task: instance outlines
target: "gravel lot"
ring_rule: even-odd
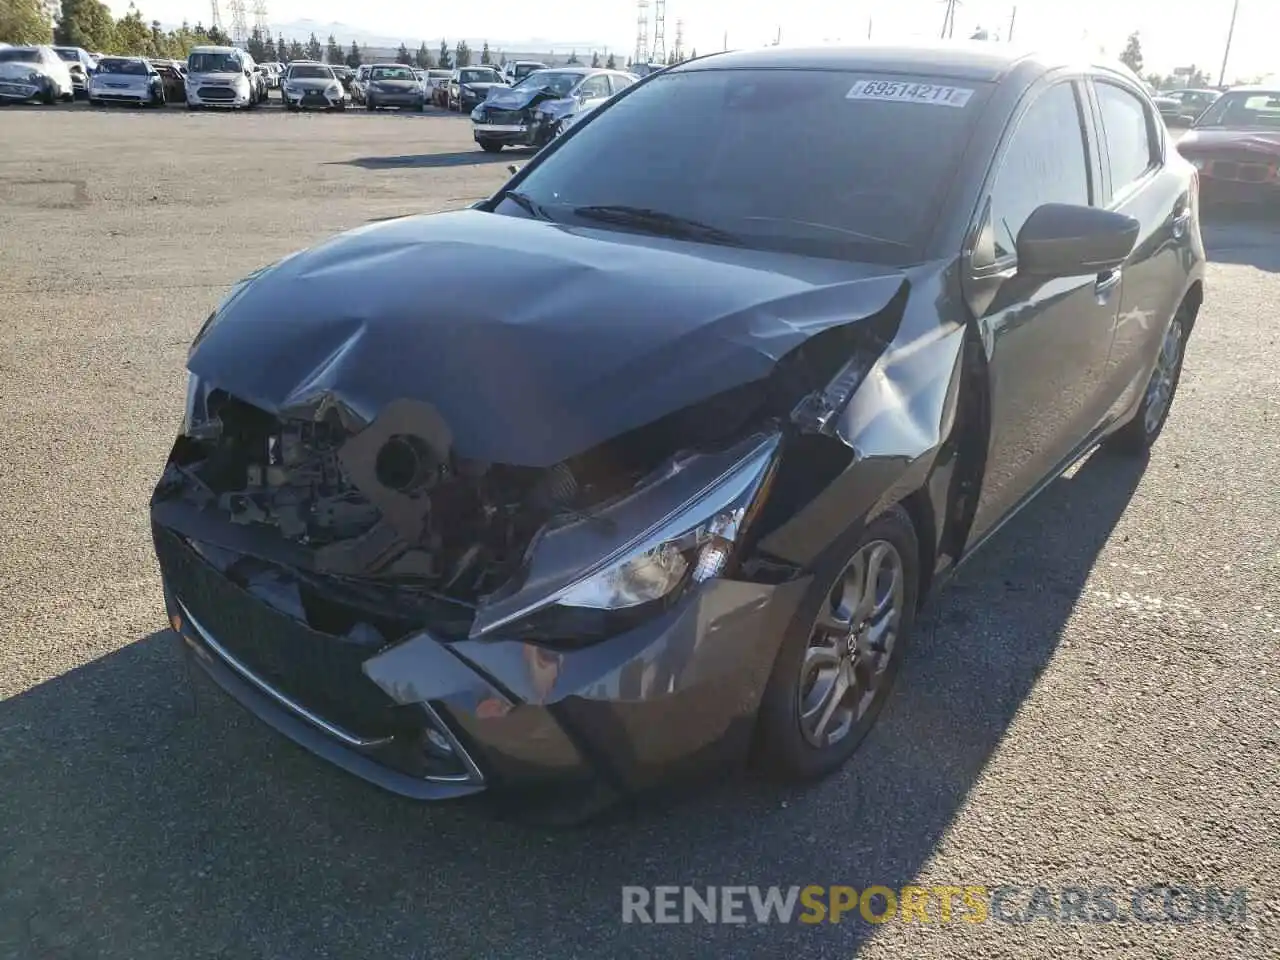
[[[146,113],[82,108],[0,110],[0,521],[0,957],[429,957],[1277,957],[1280,953],[1280,499],[1280,225],[1211,223],[1211,283],[1170,423],[1147,468],[1095,456],[1010,526],[928,613],[883,722],[846,773],[802,792],[746,783],[579,830],[555,833],[487,821],[463,808],[422,808],[387,797],[309,757],[204,686],[190,687],[166,632],[144,506],[181,416],[185,346],[227,285],[253,268],[335,232],[381,217],[459,207],[491,192],[516,154],[486,157],[471,144],[465,119],[449,116]],[[1251,888],[1246,924],[912,924],[622,926],[622,884],[888,884],[1133,885],[1165,883]]]

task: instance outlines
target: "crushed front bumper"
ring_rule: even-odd
[[[701,779],[745,759],[752,735],[755,713],[783,635],[808,584],[807,578],[776,586],[722,580],[708,582],[665,613],[627,632],[582,649],[559,651],[516,640],[439,641],[425,631],[393,644],[368,648],[312,629],[228,580],[179,535],[157,523],[153,528],[169,617],[190,660],[242,705],[301,746],[376,786],[418,801],[450,800],[484,792],[499,802],[573,821],[614,800],[679,780]],[[437,759],[443,745],[452,768]]]

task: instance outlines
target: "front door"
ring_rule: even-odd
[[[1107,406],[1102,391],[1120,300],[1120,272],[1063,277],[1047,281],[1017,274],[1016,237],[1032,211],[1043,203],[1095,204],[1099,203],[1099,164],[1085,120],[1088,116],[1083,86],[1071,79],[1057,81],[1035,93],[1006,138],[992,176],[981,238],[971,256],[968,283],[988,361],[991,425],[984,481],[971,534],[971,543],[990,531],[1056,470],[1093,430]]]

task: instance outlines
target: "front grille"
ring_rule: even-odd
[[[253,597],[200,558],[180,537],[158,525],[152,528],[158,560],[170,590],[220,645],[262,680],[318,716],[359,736],[372,739],[394,735],[393,702],[360,670],[363,662],[378,651],[376,647],[318,632]]]
[[[198,88],[198,95],[202,100],[219,101],[230,101],[235,99],[236,95],[234,89],[224,86],[202,86]]]
[[[328,106],[328,100],[321,92],[310,91],[304,93],[301,99],[302,104],[308,106]]]
[[[525,121],[523,111],[519,110],[496,109],[491,107],[485,107],[483,119],[485,123],[504,125],[512,125],[519,124]]]

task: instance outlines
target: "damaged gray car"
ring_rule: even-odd
[[[437,801],[482,794],[521,812],[576,820],[618,799],[753,760],[772,773],[805,780],[839,769],[869,732],[893,683],[920,604],[1019,508],[1098,443],[1141,456],[1163,430],[1203,291],[1195,170],[1169,147],[1149,94],[1122,68],[1014,56],[993,44],[984,49],[768,50],[707,56],[644,79],[590,115],[473,210],[373,223],[296,254],[239,282],[207,320],[190,349],[186,417],[150,506],[169,618],[193,664],[275,729],[350,772],[402,796]]]

